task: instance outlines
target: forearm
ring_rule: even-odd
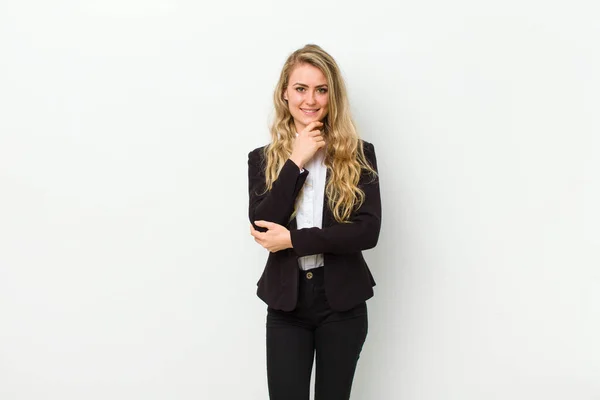
[[[265,192],[265,182],[264,171],[261,169],[260,162],[256,155],[251,153],[249,157],[249,218],[251,223],[257,220],[263,220],[277,223],[281,225],[286,226],[293,211],[296,198],[306,179],[308,171],[301,173],[297,165],[291,160],[287,160],[284,164],[277,178],[273,183],[271,190]],[[257,230],[264,231],[264,228],[260,228],[255,226]]]
[[[290,236],[293,248],[298,256],[326,253],[343,254],[356,252],[369,249],[375,247],[378,241],[380,229],[380,219],[374,215],[356,222],[338,224],[324,228],[304,228],[290,231]]]

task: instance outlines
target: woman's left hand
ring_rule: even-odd
[[[272,222],[260,220],[255,222],[255,224],[260,227],[267,228],[266,232],[257,231],[251,224],[250,226],[251,234],[254,238],[256,242],[271,252],[275,252],[289,248],[292,248],[291,237],[289,230],[283,226]]]

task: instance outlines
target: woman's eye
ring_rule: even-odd
[[[321,88],[317,89],[317,91],[322,94],[327,93],[327,88]],[[303,87],[296,87],[295,90],[299,92],[304,92],[305,90],[305,88]]]

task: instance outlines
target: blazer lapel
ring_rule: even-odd
[[[326,192],[324,195],[323,207],[322,222],[322,227],[326,227],[330,226],[334,224],[334,218],[332,213],[328,206],[328,200]],[[326,173],[325,188],[330,179],[330,170],[328,167],[326,170]]]

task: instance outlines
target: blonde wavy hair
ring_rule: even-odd
[[[275,115],[270,129],[271,143],[264,148],[266,162],[265,175],[266,191],[270,190],[286,160],[290,157],[296,134],[294,121],[283,95],[288,85],[290,76],[295,67],[302,64],[309,64],[319,69],[326,78],[328,86],[328,113],[324,119],[322,130],[327,144],[324,162],[330,175],[325,191],[328,201],[328,206],[337,222],[348,222],[352,214],[364,201],[365,194],[358,186],[362,171],[366,170],[374,179],[377,173],[365,158],[363,145],[351,116],[346,87],[339,68],[334,59],[318,45],[309,44],[292,53],[285,62],[274,92],[274,101]],[[295,217],[298,207],[296,202],[291,219]]]

